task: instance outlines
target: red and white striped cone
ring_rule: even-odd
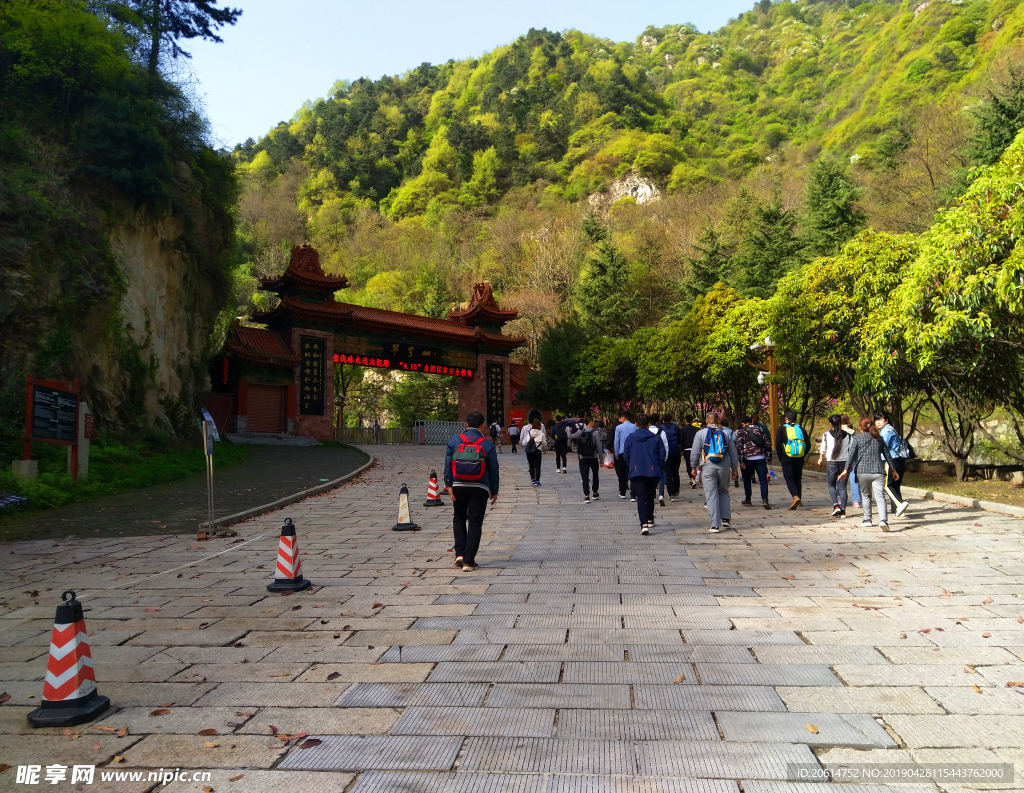
[[[394,531],[417,531],[421,528],[411,520],[409,505],[409,493],[407,485],[403,483],[400,490],[399,519],[392,529]]]
[[[268,591],[274,592],[297,591],[308,589],[311,585],[311,581],[303,578],[299,556],[295,528],[291,518],[286,518],[281,530],[274,582],[267,586]]]
[[[424,503],[424,507],[439,507],[445,505],[443,501],[438,494],[438,485],[436,471],[432,469],[428,484],[427,499]]]
[[[27,719],[32,727],[57,727],[72,726],[93,720],[111,706],[108,697],[98,695],[94,671],[82,607],[74,591],[69,590],[62,593],[62,603],[57,606],[44,684],[41,707],[29,713]]]

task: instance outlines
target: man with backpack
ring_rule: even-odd
[[[629,480],[635,496],[641,528],[641,534],[648,535],[654,524],[654,500],[656,491],[667,454],[667,446],[661,436],[650,431],[651,419],[657,420],[656,416],[642,416],[637,418],[637,429],[625,439],[622,456],[628,472]]]
[[[554,448],[556,459],[556,472],[567,473],[568,437],[568,432],[567,421],[563,416],[558,416],[557,421],[552,427],[550,432],[551,438],[554,443]]]
[[[745,498],[742,504],[746,506],[752,506],[752,478],[757,474],[764,509],[771,509],[768,497],[768,479],[767,466],[771,461],[771,447],[768,432],[752,421],[752,416],[744,416],[741,420],[741,427],[736,433],[736,443],[740,462]]]
[[[595,421],[592,416],[586,422],[584,426],[573,429],[568,435],[569,440],[575,442],[584,493],[584,503],[590,503],[591,486],[590,481],[592,475],[593,483],[593,495],[595,499],[599,499],[599,479],[600,457],[603,451],[600,441],[600,435],[595,425]]]
[[[454,537],[455,565],[462,567],[463,572],[471,572],[477,568],[476,556],[481,541],[483,521],[488,500],[492,505],[497,501],[499,485],[499,468],[494,444],[484,437],[483,428],[485,421],[483,414],[478,411],[469,412],[466,420],[467,428],[464,432],[453,436],[447,444],[444,469],[444,482],[454,507],[453,527]]]
[[[696,489],[695,469],[690,464],[692,449],[694,440],[700,428],[695,425],[693,416],[687,415],[684,420],[684,424],[680,431],[680,445],[682,449],[683,459],[687,467],[687,471],[690,483],[691,489]]]
[[[729,490],[730,477],[737,478],[738,457],[735,443],[731,435],[718,425],[719,417],[717,413],[711,412],[706,415],[706,426],[697,432],[693,444],[690,460],[692,468],[696,469],[703,484],[710,521],[709,533],[716,534],[723,528],[731,528],[731,506]]]
[[[784,423],[780,426],[776,436],[775,445],[779,455],[784,478],[792,498],[789,510],[794,510],[801,506],[802,486],[802,476],[805,458],[809,450],[807,435],[803,429],[797,422],[797,414],[791,410],[784,413]]]

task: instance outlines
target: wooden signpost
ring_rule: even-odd
[[[30,373],[27,380],[26,401],[24,460],[31,460],[32,441],[44,442],[71,447],[70,470],[73,482],[77,480],[78,468],[80,384],[78,378],[71,382],[35,379]]]

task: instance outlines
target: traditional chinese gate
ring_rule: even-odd
[[[480,410],[488,420],[508,425],[508,399],[513,393],[512,371],[507,355],[526,341],[522,338],[502,335],[500,327],[517,316],[515,309],[503,309],[496,303],[489,283],[476,284],[468,309],[451,312],[445,320],[337,302],[334,293],[349,286],[346,277],[324,275],[316,249],[304,244],[292,249],[289,267],[280,277],[263,279],[261,287],[278,295],[281,300],[273,310],[253,312],[252,321],[267,325],[259,329],[236,324],[228,339],[215,390],[235,393],[235,429],[240,433],[263,431],[269,424],[264,406],[271,388],[283,395],[284,412],[280,432],[326,439],[334,437],[331,405],[335,396],[332,363],[455,376],[459,378],[459,420],[473,410]],[[258,424],[255,420],[258,405],[262,411]]]

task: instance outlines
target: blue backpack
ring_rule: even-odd
[[[719,428],[711,428],[707,428],[703,446],[703,458],[704,462],[720,463],[725,459],[727,446],[723,430]]]

